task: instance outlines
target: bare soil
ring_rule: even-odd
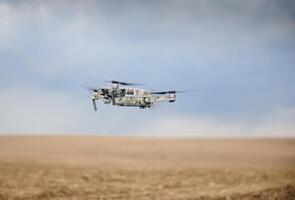
[[[63,200],[70,199],[129,199],[134,200],[157,199],[178,200],[182,199],[189,200],[231,200],[240,199],[244,200],[279,199],[287,200],[295,199],[295,139],[174,139],[84,136],[0,136],[0,200],[19,199],[29,200],[38,199],[59,199]]]

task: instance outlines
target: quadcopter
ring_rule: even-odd
[[[176,93],[181,93],[186,91],[168,91],[154,92],[144,89],[129,86],[133,86],[140,85],[136,83],[121,82],[112,80],[113,81],[107,81],[113,84],[109,87],[103,88],[89,88],[92,92],[91,98],[92,100],[94,111],[97,111],[96,100],[102,100],[106,104],[111,104],[115,106],[140,107],[140,109],[151,108],[155,103],[160,102],[169,102],[171,103],[176,101]]]

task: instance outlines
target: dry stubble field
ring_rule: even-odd
[[[114,137],[73,136],[0,136],[0,199],[6,200],[13,199],[124,199],[134,200],[157,199],[177,200],[181,199],[188,200],[206,199],[227,200],[240,199],[244,200],[275,199],[295,199],[295,139],[165,139]]]

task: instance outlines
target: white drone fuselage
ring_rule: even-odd
[[[153,94],[151,91],[139,88],[125,87],[118,84],[113,84],[112,87],[103,88],[93,91],[92,95],[92,99],[95,103],[96,100],[102,100],[106,104],[110,104],[120,106],[136,107],[143,108],[149,108],[153,106],[155,102],[175,102],[176,100],[176,94],[172,92],[171,93],[161,94]]]

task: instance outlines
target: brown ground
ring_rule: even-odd
[[[13,199],[127,199],[133,200],[158,199],[177,200],[181,199],[190,200],[202,199],[231,200],[239,199],[246,200],[275,199],[295,199],[295,139],[213,139],[160,139],[80,136],[16,136],[12,137],[0,136],[0,200]]]

